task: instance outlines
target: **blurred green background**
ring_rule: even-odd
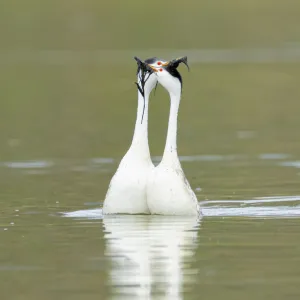
[[[300,0],[259,0],[153,1],[49,0],[2,0],[0,7],[0,203],[2,211],[0,229],[0,286],[5,300],[44,299],[124,299],[111,296],[121,287],[109,282],[111,267],[105,252],[109,239],[101,221],[62,218],[60,213],[100,207],[119,160],[130,146],[136,116],[137,90],[134,84],[136,69],[135,55],[144,59],[154,56],[168,59],[182,55],[188,55],[191,72],[180,66],[184,84],[179,116],[178,153],[185,157],[182,162],[185,173],[199,200],[253,199],[253,197],[280,196],[299,195],[300,119]],[[199,294],[208,299],[299,299],[299,219],[262,219],[219,217],[205,217],[199,230],[199,239],[195,238],[196,252],[190,252],[192,261],[178,266],[179,273],[187,271],[188,277],[181,275],[186,287],[190,278],[196,278],[190,289],[184,290],[185,299],[199,299]],[[163,154],[169,110],[169,95],[160,86],[150,102],[149,140],[152,156]],[[281,207],[275,200],[271,205],[281,211]],[[249,208],[238,202],[238,209]],[[120,230],[127,225],[120,222]],[[157,273],[166,270],[154,268]],[[266,205],[259,203],[258,210]],[[164,287],[164,282],[154,282]]]
[[[179,118],[179,153],[183,155],[222,153],[298,152],[299,146],[298,132],[300,128],[299,107],[300,87],[298,83],[299,73],[298,54],[300,34],[300,5],[298,1],[263,0],[245,1],[232,0],[226,1],[93,1],[5,1],[1,3],[0,18],[0,135],[1,139],[0,156],[3,160],[50,158],[82,158],[99,156],[120,157],[126,152],[130,142],[136,115],[137,93],[134,85],[136,66],[133,56],[137,55],[143,58],[158,56],[168,59],[178,54],[187,54],[190,60],[191,72],[181,69],[184,81],[184,89]],[[150,145],[153,156],[162,154],[165,139],[169,105],[168,94],[160,87],[150,106]],[[250,132],[251,139],[243,138],[243,132]],[[267,49],[264,55],[252,49]],[[230,54],[234,50],[238,52]]]

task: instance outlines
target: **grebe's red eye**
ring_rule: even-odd
[[[161,68],[158,70],[161,72],[164,70]]]
[[[161,65],[162,63],[161,62],[157,62],[157,65]]]

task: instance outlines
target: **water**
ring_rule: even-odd
[[[98,195],[99,183],[110,177],[117,165],[118,159],[97,157],[88,159],[72,160],[1,161],[0,172],[4,183],[1,188],[3,208],[0,226],[1,243],[0,248],[1,257],[0,270],[1,293],[8,299],[100,299],[198,299],[199,295],[209,299],[220,297],[227,299],[281,299],[285,297],[298,298],[300,281],[299,264],[300,237],[298,228],[300,224],[300,194],[265,195],[246,197],[266,187],[266,182],[253,180],[254,172],[248,178],[254,188],[248,193],[239,188],[229,195],[226,180],[218,186],[217,193],[224,197],[207,199],[209,194],[205,185],[193,185],[201,204],[203,218],[154,216],[103,216],[101,208],[102,202]],[[243,155],[204,155],[182,156],[181,160],[184,168],[192,178],[194,170],[211,170],[222,167],[232,183],[234,177],[238,178],[245,165],[255,166],[255,172],[262,172],[266,168],[279,173],[287,169],[292,171],[295,167],[290,163],[298,158],[291,154],[262,153],[255,156]],[[239,186],[236,181],[232,186]],[[294,191],[299,187],[295,184]]]

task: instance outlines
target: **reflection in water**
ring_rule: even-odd
[[[192,272],[189,267],[189,274],[185,273],[184,264],[193,257],[195,249],[197,245],[197,232],[200,222],[197,217],[138,216],[104,216],[103,221],[105,230],[106,248],[106,256],[110,257],[112,264],[110,272],[110,279],[115,295],[115,299],[123,299],[125,295],[130,296],[130,299],[150,299],[152,294],[157,294],[164,295],[164,299],[181,299],[182,286],[184,281],[189,281],[188,275]]]
[[[110,261],[110,265],[107,269],[109,276],[108,282],[111,287],[109,299],[171,299],[177,300],[182,299],[188,287],[193,287],[192,298],[197,299],[200,292],[204,297],[211,292],[216,293],[214,297],[205,298],[217,299],[220,295],[224,295],[223,299],[241,298],[255,287],[259,294],[273,293],[275,287],[279,284],[274,296],[283,288],[290,290],[289,282],[291,278],[297,278],[298,270],[294,267],[295,261],[289,257],[297,259],[297,237],[300,213],[300,195],[289,196],[283,196],[263,197],[244,200],[218,200],[201,202],[203,216],[206,220],[208,226],[201,228],[201,235],[203,239],[200,245],[198,236],[200,221],[189,217],[143,216],[103,216],[101,208],[68,212],[61,214],[65,217],[80,219],[85,224],[87,220],[102,220],[104,229],[105,255]],[[208,270],[203,265],[203,261],[207,262]],[[273,219],[268,221],[258,220],[267,218]],[[239,217],[236,221],[231,217]],[[212,289],[208,293],[207,286]],[[280,218],[287,219],[280,222]],[[222,235],[226,229],[226,236]],[[258,272],[258,265],[262,268]]]

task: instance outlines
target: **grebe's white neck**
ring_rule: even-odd
[[[167,138],[164,152],[162,161],[166,163],[179,164],[180,167],[180,165],[177,153],[177,120],[180,101],[181,97],[181,93],[170,93],[170,110],[168,126]]]
[[[148,111],[149,97],[149,93],[145,92],[145,100],[144,98],[140,92],[138,90],[138,102],[137,115],[134,132],[132,143],[131,147],[135,147],[133,148],[140,150],[145,154],[150,156],[148,140]]]

